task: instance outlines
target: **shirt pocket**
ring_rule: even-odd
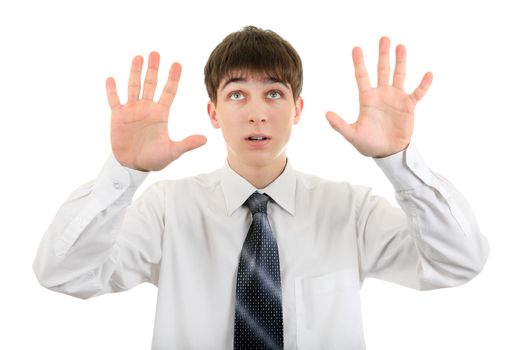
[[[300,277],[295,279],[297,348],[302,350],[327,349],[356,350],[365,349],[360,306],[360,287],[357,274],[351,269],[335,271],[318,277]]]

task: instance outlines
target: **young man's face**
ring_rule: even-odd
[[[216,105],[212,102],[208,102],[208,112],[212,123],[215,128],[221,128],[227,147],[230,165],[239,163],[249,166],[268,166],[285,160],[286,156],[285,150],[291,134],[292,125],[298,124],[303,105],[303,101],[301,97],[294,101],[291,87],[286,83],[279,82],[266,76],[255,76],[239,74],[232,74],[222,81],[217,92],[217,101]],[[259,137],[263,138],[259,140],[252,139]]]

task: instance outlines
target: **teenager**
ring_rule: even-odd
[[[134,202],[132,196],[149,173],[163,169],[185,153],[206,143],[205,136],[193,135],[175,143],[168,136],[168,115],[180,80],[181,66],[173,63],[159,101],[154,101],[160,57],[155,51],[150,54],[143,87],[141,83],[142,57],[136,56],[132,63],[126,104],[121,104],[112,77],[106,83],[108,101],[112,111],[111,126],[112,153],[96,179],[76,189],[60,208],[42,240],[33,268],[40,282],[47,288],[85,299],[103,294],[127,290],[146,281],[159,287],[152,349],[364,349],[360,303],[360,289],[366,277],[379,278],[419,290],[458,286],[472,279],[484,266],[489,249],[470,208],[460,193],[444,178],[430,170],[411,141],[415,107],[433,82],[429,72],[410,95],[404,91],[406,47],[398,44],[392,84],[390,80],[390,45],[388,37],[380,39],[377,87],[371,85],[360,48],[353,48],[353,59],[361,106],[357,121],[350,125],[333,112],[325,114],[331,126],[365,156],[372,157],[394,186],[400,208],[392,207],[385,199],[371,194],[369,188],[329,181],[294,170],[285,152],[293,128],[300,120],[303,108],[302,90],[303,72],[300,57],[289,43],[273,32],[249,26],[226,37],[212,52],[205,67],[205,81],[209,96],[207,109],[211,125],[221,129],[228,151],[222,168],[211,173],[154,183]],[[334,162],[348,162],[335,151],[322,150],[323,156]],[[319,139],[308,140],[319,147]]]

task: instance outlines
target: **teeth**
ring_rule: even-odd
[[[263,140],[268,138],[266,137],[265,137],[257,136],[259,137],[255,136],[251,136],[253,137],[249,137],[249,139],[254,140]]]

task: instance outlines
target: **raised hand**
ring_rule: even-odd
[[[391,155],[405,149],[410,142],[414,124],[414,112],[416,104],[426,93],[432,82],[432,73],[428,72],[424,76],[420,84],[412,94],[408,94],[403,90],[406,70],[406,53],[404,45],[398,45],[396,49],[396,62],[393,77],[393,84],[389,86],[390,70],[390,63],[389,54],[390,42],[388,37],[382,37],[379,43],[378,76],[377,87],[372,88],[364,62],[362,51],[359,47],[354,48],[352,53],[356,79],[359,91],[360,112],[357,121],[350,125],[334,112],[327,112],[326,116],[331,126],[337,131],[363,155],[378,158]]]
[[[175,63],[171,66],[168,79],[158,102],[153,101],[157,83],[157,79],[160,57],[157,52],[151,52],[141,97],[141,74],[143,63],[143,59],[140,55],[133,58],[128,86],[128,100],[125,105],[121,105],[116,91],[115,80],[111,77],[106,80],[106,88],[108,100],[111,110],[111,139],[112,151],[115,157],[121,165],[141,171],[157,171],[164,168],[184,153],[206,144],[206,138],[201,135],[191,135],[181,141],[175,142],[169,138],[168,125],[169,111],[176,94],[181,72],[181,64]]]

